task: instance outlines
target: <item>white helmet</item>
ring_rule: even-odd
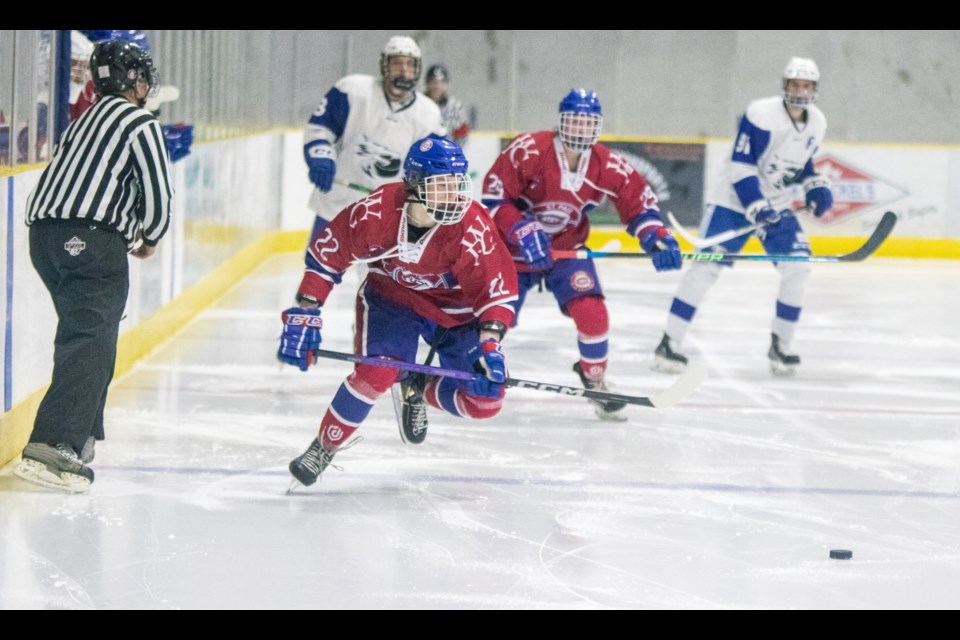
[[[394,78],[393,85],[406,91],[412,91],[419,80],[421,73],[421,51],[415,40],[409,36],[397,36],[391,36],[382,51],[380,64],[381,70],[381,77],[387,77],[388,61],[391,56],[408,56],[414,58],[416,71],[414,79]]]
[[[818,98],[820,72],[815,62],[811,58],[792,57],[788,62],[783,72],[784,101],[788,106],[805,107],[816,102]],[[813,81],[816,85],[813,95],[809,96],[788,93],[786,89],[787,82],[792,79],[796,79]]]

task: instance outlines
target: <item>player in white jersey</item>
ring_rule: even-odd
[[[438,106],[415,89],[421,73],[421,50],[413,38],[393,35],[382,50],[379,78],[359,74],[349,75],[339,80],[325,95],[310,118],[304,136],[304,154],[311,182],[316,186],[308,205],[318,215],[311,238],[343,209],[363,195],[361,189],[373,190],[383,184],[398,181],[406,152],[414,141],[441,131],[441,118]],[[348,184],[356,185],[362,189],[350,188]]]
[[[827,181],[815,172],[813,159],[826,133],[826,118],[816,105],[820,74],[814,60],[795,57],[788,62],[783,74],[783,95],[752,101],[741,119],[731,156],[727,161],[717,182],[709,192],[701,231],[707,237],[762,222],[756,233],[768,254],[810,255],[809,243],[791,208],[794,186],[803,187],[807,207],[819,218],[832,206],[833,198]],[[681,281],[672,303],[664,335],[655,352],[653,370],[677,374],[685,369],[687,358],[678,351],[698,307],[725,267],[732,267],[731,263],[694,262]],[[772,372],[778,375],[792,375],[801,361],[790,346],[800,314],[810,268],[807,262],[774,263],[781,276],[768,355]],[[738,253],[752,234],[746,234],[720,244],[711,250]]]

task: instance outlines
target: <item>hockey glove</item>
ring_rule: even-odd
[[[813,176],[804,182],[804,186],[806,197],[806,206],[819,218],[831,208],[833,203],[833,197],[827,180],[819,176]]]
[[[550,237],[538,221],[528,219],[519,221],[511,228],[509,236],[510,243],[518,247],[525,263],[535,270],[539,271],[548,269],[553,266],[553,260],[550,254],[551,242]]]
[[[682,268],[682,257],[678,243],[669,230],[663,226],[655,226],[647,230],[639,239],[641,247],[645,252],[652,255],[652,260],[656,271],[674,270]]]
[[[319,141],[304,147],[305,158],[308,168],[310,181],[321,191],[325,193],[331,190],[336,170],[336,161],[334,149],[327,142]]]
[[[764,224],[770,226],[775,225],[781,221],[781,212],[776,211],[768,200],[757,200],[748,207],[744,214],[748,221],[752,224]]]
[[[507,377],[505,362],[505,357],[500,344],[492,338],[488,338],[468,352],[468,357],[474,361],[474,370],[479,374],[485,374],[481,378],[469,381],[467,390],[470,395],[494,398],[502,398],[505,394],[505,388],[503,384]]]
[[[291,307],[283,312],[281,316],[284,324],[280,347],[277,356],[281,362],[299,367],[302,371],[306,371],[315,359],[313,352],[319,347],[321,340],[322,319],[320,317],[320,309],[316,308],[305,309],[298,307]]]
[[[164,125],[161,127],[171,162],[176,162],[189,155],[191,146],[193,141],[193,125],[182,124]]]

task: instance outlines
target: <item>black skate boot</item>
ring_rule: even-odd
[[[305,452],[290,462],[289,470],[296,480],[306,487],[315,483],[318,478],[330,464],[335,452],[327,452],[321,445],[319,441],[315,438]]]
[[[427,404],[423,396],[428,377],[424,374],[412,374],[401,382],[402,406],[402,414],[400,424],[400,436],[405,443],[416,444],[422,443],[426,439],[428,425],[427,412]]]
[[[49,488],[72,493],[86,493],[94,479],[94,471],[83,464],[71,445],[64,443],[50,444],[31,442],[23,449],[21,461],[14,471],[16,476],[28,482]]]
[[[768,353],[768,357],[770,361],[771,372],[775,375],[785,377],[791,377],[796,374],[796,370],[801,361],[799,355],[785,353],[781,344],[779,336],[775,334],[771,334],[771,345]],[[788,346],[785,350],[789,351]]]
[[[654,361],[651,370],[663,373],[676,374],[682,373],[686,368],[688,361],[687,357],[674,351],[671,347],[671,341],[668,335],[664,333],[661,341],[655,351]]]
[[[625,408],[626,403],[615,401],[605,401],[591,399],[587,400],[593,405],[596,415],[601,419],[607,421],[615,421],[619,422],[626,421],[626,415],[620,412]],[[605,381],[591,381],[584,374],[579,362],[576,362],[573,366],[573,370],[580,377],[583,387],[590,390],[603,391],[610,391],[610,388]]]

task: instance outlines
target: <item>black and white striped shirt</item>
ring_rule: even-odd
[[[169,226],[172,194],[170,167],[160,123],[151,113],[118,96],[105,96],[67,127],[59,141],[53,157],[27,201],[26,224],[46,219],[97,221],[99,226],[116,230],[132,247],[141,228],[145,245],[156,245]]]

